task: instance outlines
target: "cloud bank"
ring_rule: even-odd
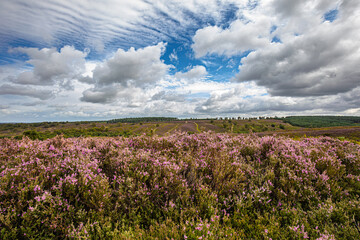
[[[141,0],[129,1],[110,0],[100,1],[38,1],[29,3],[21,0],[3,2],[0,11],[0,121],[91,119],[102,119],[132,116],[158,116],[197,117],[320,114],[331,114],[360,115],[359,101],[360,87],[360,30],[360,2],[356,0],[309,0],[209,1],[145,1]]]

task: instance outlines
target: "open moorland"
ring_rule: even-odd
[[[11,139],[0,139],[0,239],[224,239],[360,239],[360,145],[350,142],[328,137],[294,139],[281,136],[234,135],[225,133],[201,133],[197,134],[177,133],[162,137],[154,136],[67,138],[60,136],[45,140],[32,140],[26,137],[21,140]]]
[[[211,131],[217,133],[229,133],[234,134],[249,133],[253,132],[260,136],[271,135],[283,135],[297,138],[305,136],[327,136],[356,141],[360,141],[360,117],[347,117],[329,116],[319,117],[310,116],[306,117],[266,118],[255,119],[253,118],[247,119],[228,118],[220,119],[192,119],[180,120],[176,118],[132,118],[116,119],[107,121],[79,122],[51,122],[29,123],[8,123],[0,124],[0,138],[9,137],[20,139],[24,136],[34,139],[38,139],[42,140],[61,135],[65,137],[89,137],[102,136],[107,137],[126,136],[138,136],[144,134],[151,136],[155,135],[162,136],[169,135],[178,132],[185,132],[191,134]]]
[[[344,124],[349,126],[327,126],[325,122],[315,128],[291,125],[287,119],[209,119],[205,120],[151,119],[115,119],[107,122],[82,122],[1,124],[0,159],[0,239],[320,239],[360,239],[360,162],[359,127],[352,122]]]

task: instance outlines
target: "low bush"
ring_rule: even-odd
[[[57,137],[41,141],[25,137],[21,140],[0,138],[0,239],[224,239],[360,239],[359,227],[360,217],[360,145],[327,137],[317,138],[304,138],[297,141],[286,137],[243,135],[233,135],[206,133],[195,134],[179,133],[164,137],[152,136],[93,138],[69,138]]]

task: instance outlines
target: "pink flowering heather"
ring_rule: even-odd
[[[285,137],[204,133],[189,135],[182,132],[163,137],[142,136],[127,138],[72,138],[66,139],[59,137],[42,141],[4,139],[0,139],[0,239],[148,239],[344,239],[360,239],[360,145],[331,138],[305,138],[298,140]]]

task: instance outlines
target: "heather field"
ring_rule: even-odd
[[[152,136],[112,137],[64,138],[60,136],[45,140],[32,140],[26,137],[20,140],[6,138],[0,140],[0,239],[360,239],[360,145],[328,137],[292,139],[284,136],[233,135],[224,133],[207,133],[191,134],[178,132],[167,136]]]

